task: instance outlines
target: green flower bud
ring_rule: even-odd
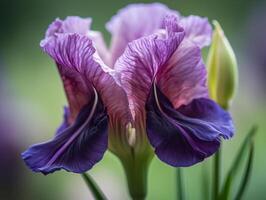
[[[228,109],[235,92],[237,86],[238,78],[237,61],[234,52],[221,27],[217,21],[214,21],[213,23],[215,27],[212,38],[212,43],[209,52],[207,61],[208,75],[208,84],[210,97],[214,100],[221,106],[225,109]]]

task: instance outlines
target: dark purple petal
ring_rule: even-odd
[[[146,122],[147,124],[147,133],[151,144],[155,149],[156,155],[163,161],[173,166],[177,167],[190,166],[203,160],[217,151],[220,145],[220,137],[226,138],[226,139],[233,136],[233,124],[230,115],[216,104],[216,103],[209,99],[204,98],[194,99],[189,105],[185,105],[176,110],[167,98],[159,89],[154,87],[151,91],[149,98],[146,104],[147,118]]]
[[[73,124],[56,135],[54,139],[48,142],[32,146],[26,151],[22,155],[25,162],[33,171],[45,174],[51,173],[57,170],[64,169],[71,172],[80,173],[87,171],[94,166],[97,162],[101,160],[107,148],[108,139],[107,136],[108,119],[107,114],[102,102],[98,97],[96,92],[93,101],[83,107]]]
[[[69,122],[70,115],[70,111],[68,107],[66,105],[64,108],[63,121],[56,131],[56,135],[57,134],[64,132],[62,131],[69,127],[70,123]]]

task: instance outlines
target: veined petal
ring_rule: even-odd
[[[57,64],[61,76],[63,81],[66,93],[68,99],[71,116],[71,121],[73,121],[83,106],[88,103],[93,93],[92,89],[94,86],[103,100],[104,104],[107,108],[108,114],[118,116],[127,120],[127,102],[125,94],[122,88],[117,85],[111,75],[113,73],[111,69],[103,63],[97,55],[90,39],[86,36],[75,34],[59,34],[54,38],[49,38],[43,46],[43,50],[53,58]]]
[[[91,18],[81,18],[77,16],[70,16],[63,20],[62,20],[58,18],[51,24],[49,26],[46,32],[45,37],[46,38],[55,36],[55,34],[62,33],[78,33],[84,35],[86,35],[90,29],[91,23],[92,22]]]
[[[188,104],[195,98],[208,97],[208,91],[206,85],[206,69],[203,63],[200,49],[193,43],[186,39],[184,39],[177,49],[170,58],[157,76],[157,82],[159,87],[163,93],[167,96],[174,106],[176,108],[184,104]]]
[[[104,40],[102,36],[101,32],[90,30],[92,19],[90,18],[83,18],[76,16],[70,16],[63,20],[62,20],[58,18],[53,22],[50,24],[46,32],[45,37],[41,42],[41,46],[43,46],[50,37],[56,37],[58,33],[59,34],[66,33],[75,33],[88,36],[93,42],[93,44],[96,49],[96,50],[105,63],[108,63],[109,53]]]
[[[109,50],[107,48],[103,37],[101,32],[97,31],[91,31],[93,30],[89,31],[88,35],[89,37],[93,42],[94,48],[95,46],[97,53],[98,51],[98,54],[103,61],[104,63],[108,65],[109,64],[110,54]]]
[[[160,72],[174,52],[175,52],[182,40],[184,36],[183,29],[178,26],[177,22],[177,18],[174,16],[169,16],[165,19],[164,23],[166,27],[166,31],[163,33],[154,34],[146,37],[143,37],[128,44],[127,48],[123,54],[119,59],[115,65],[116,77],[117,81],[122,85],[126,92],[128,97],[131,111],[133,118],[137,112],[143,112],[145,105],[146,100],[150,90],[151,85],[154,79]]]
[[[191,16],[193,15],[186,17],[182,17],[180,21],[180,25],[184,28],[186,36],[185,37],[189,40],[193,42],[198,46],[201,48],[202,48],[209,45],[211,41],[212,32],[212,28],[208,21],[208,19],[206,18],[201,17],[197,16]]]
[[[54,59],[56,63],[63,82],[66,94],[68,99],[70,112],[71,114],[69,123],[73,122],[82,107],[89,102],[92,91],[92,87],[91,82],[88,86],[87,79],[88,79],[87,75],[90,70],[93,75],[95,71],[101,70],[99,66],[94,63],[93,59],[93,55],[95,50],[92,46],[92,42],[86,36],[82,36],[77,34],[59,34],[55,37],[51,37],[44,43],[42,47],[44,51],[48,54]]]
[[[113,70],[104,64],[93,47],[92,42],[87,36],[74,33],[62,33],[50,38],[43,43],[43,50],[54,59],[57,65],[64,84],[66,94],[68,99],[70,112],[65,115],[68,118],[63,125],[68,124],[75,127],[68,131],[70,128],[63,129],[63,132],[57,133],[54,140],[43,145],[38,145],[31,148],[26,155],[31,155],[31,157],[24,157],[32,160],[27,161],[33,170],[45,173],[51,172],[60,168],[75,172],[80,172],[90,167],[102,157],[104,150],[103,147],[108,135],[101,133],[105,131],[107,122],[98,126],[101,121],[109,116],[108,127],[110,129],[114,128],[119,129],[116,126],[126,127],[130,120],[130,116],[128,108],[128,104],[124,90],[118,86],[112,76]],[[78,152],[71,159],[70,168],[68,165],[55,163],[55,167],[50,164],[54,162],[46,147],[58,149],[58,145],[65,148],[74,142],[73,136],[79,141],[77,144],[84,145],[83,151],[87,153],[91,151],[91,157],[87,157],[82,160],[85,164],[76,163],[79,159]],[[78,123],[82,127],[78,127],[77,122],[81,112],[87,112],[88,108],[85,106],[93,100],[95,91],[102,100],[102,106],[108,111],[100,114],[101,118],[98,118],[96,114],[92,118],[99,120],[89,127],[85,124]],[[36,164],[36,157],[42,157],[47,163],[42,162],[42,167]],[[84,138],[83,129],[93,133],[91,137]],[[64,159],[64,154],[58,153],[55,157],[59,160]],[[97,148],[98,144],[99,151],[96,158],[93,153]],[[126,144],[126,136],[120,136]],[[70,145],[69,152],[75,151]],[[95,126],[101,129],[98,133]],[[77,168],[72,167],[72,164],[77,165]],[[49,155],[46,160],[45,159],[48,152]],[[84,148],[88,145],[92,147]],[[94,143],[92,146],[90,142]],[[73,159],[77,157],[78,160]],[[52,161],[48,160],[50,157]]]
[[[178,12],[171,10],[163,4],[157,3],[150,4],[132,4],[118,11],[117,15],[113,16],[112,18],[106,25],[107,30],[112,34],[111,47],[111,53],[110,64],[114,65],[115,61],[121,56],[124,51],[128,43],[141,37],[150,35],[159,29],[163,28],[164,16],[172,14],[179,15]]]
[[[226,139],[233,135],[233,125],[229,114],[221,108],[213,101],[205,98],[195,99],[188,105],[182,105],[179,109],[175,109],[167,98],[154,83],[154,88],[152,89],[146,104],[147,118],[147,133],[151,144],[155,150],[155,154],[163,161],[172,166],[179,167],[190,166],[199,162],[216,152],[220,145],[220,138],[222,137]]]
[[[102,159],[103,155],[107,148],[107,128],[108,118],[103,104],[95,89],[94,92],[94,98],[88,103],[90,104],[84,106],[73,124],[66,128],[56,135],[54,139],[48,142],[32,146],[22,154],[22,156],[27,165],[35,172],[41,172],[45,174],[51,173],[57,170],[64,169],[68,171],[79,173],[87,171],[97,162]]]

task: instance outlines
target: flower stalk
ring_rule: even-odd
[[[129,159],[121,160],[122,164],[123,165],[127,180],[129,192],[130,195],[133,200],[143,200],[146,198],[147,192],[147,184],[148,170],[151,159],[147,159],[143,157],[138,157],[132,153],[133,156]]]
[[[221,168],[220,170],[221,162],[221,150],[218,150],[214,157],[214,163],[213,180],[213,198],[214,200],[218,200],[219,196],[220,180]]]
[[[184,185],[183,176],[183,172],[181,168],[177,168],[177,180],[178,192],[177,196],[179,200],[185,200],[185,196]]]

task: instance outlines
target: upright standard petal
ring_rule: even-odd
[[[172,166],[179,167],[184,167],[193,165],[201,161],[216,152],[220,145],[220,141],[221,137],[228,139],[233,135],[233,125],[229,114],[217,105],[216,103],[209,99],[204,98],[194,99],[189,105],[184,105],[177,109],[175,109],[167,98],[154,84],[154,88],[152,89],[146,104],[147,118],[147,133],[150,141],[155,150],[156,155],[163,161]]]
[[[111,46],[111,52],[110,65],[114,65],[115,62],[124,51],[128,43],[141,37],[150,35],[159,29],[163,28],[163,20],[166,15],[174,14],[179,15],[176,11],[171,10],[166,6],[162,4],[158,3],[154,3],[150,4],[132,4],[118,11],[117,15],[113,16],[111,20],[105,26],[112,35]]]
[[[164,22],[167,31],[163,33],[155,34],[145,37],[143,37],[128,44],[128,45],[123,55],[120,57],[115,66],[116,76],[117,81],[122,85],[126,92],[128,97],[130,106],[131,112],[134,118],[136,113],[140,113],[143,112],[148,95],[153,81],[157,74],[161,71],[165,64],[174,53],[183,39],[184,35],[183,29],[178,26],[177,22],[177,18],[174,16],[168,16]]]
[[[180,21],[180,25],[184,28],[186,36],[187,39],[193,42],[198,46],[201,48],[202,48],[209,45],[211,41],[212,32],[212,28],[208,21],[208,19],[203,17],[195,16],[191,15],[193,16],[183,17],[182,17]]]
[[[62,20],[58,18],[51,24],[49,26],[46,32],[45,37],[46,38],[54,36],[57,33],[77,33],[82,35],[86,35],[90,29],[91,23],[91,18],[83,18],[76,16],[70,16],[63,20]]]
[[[108,62],[109,52],[107,48],[104,40],[102,36],[101,32],[91,30],[90,27],[91,27],[92,19],[90,18],[83,18],[76,16],[68,16],[70,17],[66,17],[66,19],[62,20],[58,18],[52,23],[49,26],[46,32],[44,41],[42,39],[41,46],[47,40],[51,37],[56,37],[56,34],[65,33],[77,33],[81,35],[85,35],[89,37],[93,42],[93,44],[96,49],[102,60],[106,63]]]

